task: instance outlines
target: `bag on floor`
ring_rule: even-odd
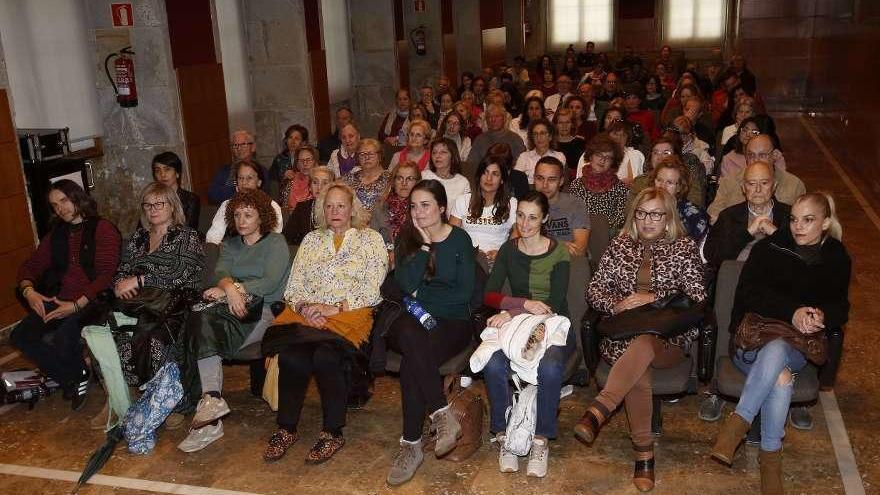
[[[128,410],[123,420],[124,430],[124,435],[128,443],[128,451],[134,454],[148,454],[154,449],[156,442],[156,431],[163,423],[183,397],[183,388],[180,381],[180,372],[176,363],[172,361],[163,365],[153,378],[143,386],[144,392],[141,396]]]
[[[451,411],[459,422],[462,429],[462,435],[453,450],[441,459],[457,462],[465,461],[479,449],[483,442],[483,427],[484,407],[482,396],[474,390],[473,386],[465,388],[461,386],[460,376],[456,374],[444,377],[444,392]],[[425,443],[424,451],[428,452],[433,451],[435,442],[433,438]]]
[[[517,391],[513,393],[512,404],[506,411],[507,423],[506,435],[504,448],[514,454],[521,456],[527,455],[531,448],[536,428],[537,406],[537,385],[527,384],[525,388],[520,389],[519,381],[515,379],[514,382],[517,387]]]

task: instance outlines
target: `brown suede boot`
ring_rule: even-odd
[[[761,450],[759,456],[761,479],[761,495],[784,495],[782,473],[782,449],[778,451],[772,452]]]
[[[648,446],[633,446],[634,450],[635,458],[633,478],[633,485],[641,492],[651,491],[654,487],[655,483],[654,466],[655,462],[653,448],[653,444]]]
[[[736,451],[744,436],[750,428],[750,424],[735,412],[730,414],[722,426],[718,434],[715,445],[710,453],[711,457],[729,466],[731,465]]]
[[[607,420],[610,414],[606,407],[599,402],[594,400],[588,407],[583,416],[574,427],[574,432],[577,438],[586,444],[590,445],[594,442],[597,435],[602,426]]]

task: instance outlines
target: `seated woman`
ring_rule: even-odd
[[[378,233],[366,227],[369,218],[350,186],[336,183],[324,190],[317,200],[321,207],[316,209],[318,228],[306,235],[293,263],[284,296],[287,306],[272,324],[271,332],[277,329],[282,341],[270,347],[278,353],[278,429],[270,438],[263,457],[268,462],[280,460],[299,437],[297,429],[310,378],[314,375],[320,395],[323,417],[322,429],[316,442],[306,455],[306,462],[315,464],[327,461],[346,444],[341,431],[345,423],[348,388],[345,368],[368,340],[373,323],[372,308],[381,301],[379,289],[386,275],[388,260],[383,241]],[[262,341],[265,354],[270,334]]]
[[[649,158],[645,163],[645,173],[635,178],[630,188],[627,205],[628,209],[637,194],[645,188],[653,186],[655,182],[651,178],[651,172],[664,160],[672,156],[680,157],[688,172],[689,187],[686,197],[689,202],[699,207],[703,207],[705,202],[704,194],[706,178],[705,169],[692,154],[682,155],[681,150],[681,140],[676,132],[666,131],[653,144],[650,151]]]
[[[843,231],[836,215],[834,202],[830,195],[820,192],[801,195],[791,207],[790,229],[779,229],[772,235],[756,244],[742,270],[736,292],[730,328],[741,332],[740,323],[748,312],[789,325],[804,334],[811,335],[833,328],[839,328],[847,322],[849,310],[848,289],[851,273],[851,260],[840,239]],[[732,357],[737,368],[747,376],[736,410],[723,424],[711,453],[712,457],[728,465],[732,463],[737,448],[755,417],[761,415],[760,469],[762,495],[783,494],[782,459],[782,441],[793,390],[794,375],[806,365],[806,356],[782,338],[771,341],[757,350],[736,349]]]
[[[159,182],[175,190],[180,198],[186,220],[186,225],[198,231],[201,208],[199,196],[189,191],[182,189],[180,185],[183,164],[178,155],[169,151],[158,154],[152,159],[152,171],[154,181]]]
[[[220,304],[193,314],[187,321],[187,330],[198,369],[202,395],[195,412],[189,434],[177,447],[184,452],[194,452],[205,448],[223,435],[222,417],[231,411],[221,395],[223,381],[222,358],[233,358],[239,349],[261,341],[264,333],[274,317],[271,310],[271,303],[281,300],[290,265],[290,254],[283,235],[273,232],[277,218],[270,205],[271,198],[260,190],[243,190],[232,198],[226,211],[227,222],[234,226],[238,235],[225,240],[214,271],[215,285],[203,291],[202,296],[206,302],[220,301]]]
[[[357,157],[357,150],[361,138],[358,129],[352,124],[346,124],[339,132],[341,144],[340,148],[332,151],[327,166],[337,177],[345,176],[357,168],[358,164]]]
[[[80,410],[85,402],[90,374],[82,356],[80,310],[111,285],[111,280],[119,262],[120,234],[112,223],[98,216],[95,201],[77,183],[63,178],[49,186],[48,202],[54,214],[52,229],[41,241],[37,249],[18,269],[17,286],[27,314],[11,332],[9,341],[38,366],[44,374],[61,385],[64,397],[71,400],[71,409]],[[51,342],[44,338],[52,335]]]
[[[466,134],[461,115],[457,112],[452,111],[444,117],[441,121],[437,137],[451,140],[455,144],[460,161],[466,161],[469,155],[471,148],[471,138]]]
[[[400,141],[401,131],[408,126],[411,101],[408,89],[404,88],[399,88],[395,94],[395,108],[386,114],[380,127],[378,135],[378,141],[392,147],[402,146],[406,143]]]
[[[445,138],[438,138],[433,141],[430,146],[431,159],[427,168],[423,174],[423,178],[437,180],[443,184],[447,194],[447,201],[452,205],[459,196],[470,192],[470,182],[461,173],[461,161],[454,142]]]
[[[607,217],[612,235],[621,229],[625,218],[628,189],[617,176],[617,170],[623,158],[623,151],[619,144],[605,133],[596,136],[588,143],[584,156],[586,163],[582,169],[582,176],[569,184],[567,191],[582,200],[586,206],[589,215],[603,215]]]
[[[682,142],[682,154],[692,154],[699,160],[707,175],[714,173],[714,161],[711,154],[709,145],[697,137],[693,125],[688,117],[682,115],[675,118],[669,128],[672,131],[678,134]]]
[[[283,185],[294,178],[296,170],[297,151],[303,144],[308,145],[309,141],[309,136],[308,129],[299,124],[295,124],[288,127],[285,131],[280,153],[274,158],[269,172],[269,189],[271,197],[276,198],[282,204],[286,203],[285,198],[282,194],[287,194]]]
[[[624,232],[613,239],[601,259],[598,270],[588,286],[587,297],[591,306],[602,313],[616,314],[647,304],[675,293],[682,293],[699,303],[706,298],[702,265],[696,244],[686,233],[678,217],[675,198],[664,189],[651,187],[640,192],[627,216]],[[677,337],[667,339],[647,334],[624,340],[611,340],[604,337],[600,342],[600,352],[611,367],[605,387],[593,401],[575,427],[577,437],[589,444],[593,443],[601,427],[617,407],[624,401],[636,460],[633,481],[639,491],[648,491],[654,487],[654,459],[651,429],[652,393],[651,369],[672,367],[684,360],[692,343],[697,336],[698,329],[692,328]]]
[[[573,113],[571,109],[567,108],[561,108],[554,115],[554,121],[557,131],[556,141],[558,150],[564,154],[566,159],[564,162],[567,168],[566,173],[566,178],[570,180],[576,176],[577,172],[577,164],[584,151],[586,144],[584,137],[575,134],[575,129],[573,121]]]
[[[519,135],[522,139],[525,146],[529,146],[528,137],[528,133],[531,122],[544,118],[545,114],[544,102],[542,98],[533,96],[526,99],[525,104],[525,111],[520,115],[510,120],[509,129]]]
[[[392,170],[393,184],[386,193],[382,202],[376,206],[370,220],[370,228],[380,233],[391,256],[393,266],[393,255],[394,245],[401,228],[407,219],[410,206],[409,195],[415,185],[422,179],[422,175],[419,171],[418,165],[411,161],[397,164]]]
[[[316,219],[316,199],[323,189],[328,186],[336,180],[334,173],[329,167],[319,166],[311,169],[310,186],[311,197],[305,201],[299,202],[291,213],[283,230],[283,234],[288,244],[293,245],[300,245],[305,235],[317,228]]]
[[[374,139],[366,138],[360,141],[358,148],[358,161],[360,168],[343,177],[343,181],[354,190],[361,204],[368,213],[372,212],[378,199],[386,190],[391,179],[390,174],[382,168],[382,145]]]
[[[679,216],[685,228],[686,232],[699,245],[709,228],[709,220],[705,209],[698,207],[686,199],[690,186],[690,175],[687,169],[679,157],[673,155],[664,159],[652,170],[650,177],[654,187],[664,189],[676,199]]]
[[[617,176],[624,184],[628,186],[632,184],[634,179],[644,173],[645,158],[642,152],[629,145],[633,134],[633,123],[629,122],[615,122],[609,126],[607,133],[623,150],[623,160],[617,170]],[[582,171],[585,160],[581,157],[579,170]]]
[[[319,165],[319,154],[318,150],[310,145],[306,144],[301,146],[295,153],[296,157],[295,167],[289,171],[290,178],[282,183],[281,198],[281,203],[286,208],[295,208],[298,203],[307,200],[311,198],[310,183],[310,173],[313,167]]]
[[[391,168],[395,167],[398,163],[410,161],[417,163],[421,172],[426,168],[431,155],[427,148],[432,132],[429,124],[424,120],[412,118],[407,131],[407,143],[405,148],[395,153],[392,157],[389,166]]]
[[[262,181],[259,177],[259,171],[255,169],[255,165],[244,162],[239,162],[235,170],[236,180],[235,184],[236,192],[240,192],[244,190],[251,190],[260,189]],[[228,232],[230,226],[226,220],[226,210],[229,200],[225,200],[218,209],[212,221],[211,226],[206,234],[205,241],[210,244],[220,245],[225,237],[233,232]],[[274,228],[275,232],[282,233],[282,228],[283,218],[281,208],[273,199],[271,205],[277,216],[278,221]]]
[[[507,240],[515,223],[516,198],[511,197],[508,187],[509,176],[507,170],[499,165],[492,155],[487,155],[480,163],[475,174],[478,190],[458,197],[449,214],[449,223],[454,226],[463,228],[472,241],[474,247],[478,247],[481,255],[485,256],[490,269],[499,249]]]
[[[736,136],[739,128],[744,120],[756,115],[756,104],[753,98],[749,97],[745,97],[735,101],[733,109],[734,123],[727,126],[722,130],[719,144],[720,144],[719,150],[726,145],[730,139]]]
[[[527,143],[528,147],[528,151],[523,152],[518,157],[514,168],[525,173],[530,184],[534,184],[534,175],[535,167],[539,160],[546,156],[553,156],[564,164],[566,159],[565,155],[558,151],[552,148],[555,138],[555,130],[549,120],[542,118],[531,121],[529,126]]]
[[[755,136],[763,134],[769,134],[774,145],[774,165],[777,169],[786,170],[785,160],[780,150],[778,139],[775,134],[775,129],[770,118],[765,115],[758,115],[744,119],[738,128],[737,136],[730,140],[734,142],[733,149],[723,155],[720,171],[720,176],[733,176],[745,168],[746,164],[745,150],[750,140]]]
[[[389,344],[402,355],[399,371],[403,414],[403,434],[400,440],[400,449],[394,458],[387,480],[389,485],[399,485],[411,479],[422,462],[422,426],[427,412],[437,434],[434,452],[438,458],[451,452],[462,433],[461,427],[447,403],[443,390],[439,367],[446,361],[460,353],[471,343],[473,334],[470,303],[474,292],[476,267],[471,239],[466,232],[446,222],[447,202],[443,185],[433,180],[423,180],[416,185],[410,195],[410,217],[402,229],[396,243],[394,280],[401,292],[407,296],[406,305],[410,310],[401,314],[393,323],[389,331]],[[420,323],[420,314],[426,323]]]
[[[543,193],[532,191],[517,203],[516,223],[520,236],[507,242],[501,247],[486,285],[485,304],[502,311],[488,319],[487,326],[499,327],[520,313],[568,315],[567,299],[570,265],[570,256],[565,244],[543,235],[542,230],[549,217],[550,204]],[[549,455],[548,440],[557,437],[557,413],[566,364],[576,345],[575,331],[569,331],[565,347],[552,346],[547,349],[538,366],[538,391],[535,435],[529,456],[527,476],[545,477]],[[501,349],[492,355],[483,371],[485,383],[490,403],[490,432],[494,434],[500,448],[499,465],[501,472],[518,472],[519,457],[503,448],[507,426],[506,412],[511,403],[509,381],[511,372],[509,359]],[[507,280],[510,285],[510,296],[502,294],[501,290]]]
[[[746,201],[727,208],[720,213],[718,219],[712,228],[704,246],[704,255],[709,264],[717,269],[725,260],[734,259],[745,261],[749,256],[751,249],[757,241],[772,235],[779,229],[787,230],[791,211],[791,206],[774,199],[774,193],[776,184],[771,166],[765,162],[759,161],[747,166],[744,173],[742,187]]]

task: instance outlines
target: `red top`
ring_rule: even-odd
[[[406,163],[407,161],[411,161],[416,162],[418,166],[420,171],[424,171],[427,166],[430,157],[430,153],[427,149],[423,151],[422,156],[416,159],[416,157],[408,157],[409,148],[405,148],[400,152],[399,163]]]
[[[61,282],[61,288],[57,298],[67,301],[72,301],[84,295],[90,300],[94,300],[99,292],[110,287],[111,280],[119,264],[121,239],[117,230],[108,220],[100,219],[96,227],[95,240],[96,249],[94,262],[95,280],[91,282],[79,263],[82,233],[82,229],[71,229],[68,244],[68,268]],[[51,236],[57,231],[54,229],[41,240],[37,249],[30,258],[19,267],[17,279],[18,283],[24,280],[37,281],[44,271],[50,268],[52,260],[52,247]]]
[[[628,113],[626,119],[631,122],[638,123],[641,127],[645,135],[649,137],[652,142],[660,136],[660,130],[655,121],[654,113],[649,110],[638,110],[634,112]]]

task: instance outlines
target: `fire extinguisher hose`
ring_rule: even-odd
[[[114,94],[118,95],[118,89],[112,76],[111,75],[108,65],[109,61],[114,57],[118,56],[119,54],[114,52],[108,55],[105,59],[104,64],[105,72],[111,85],[113,88]]]

